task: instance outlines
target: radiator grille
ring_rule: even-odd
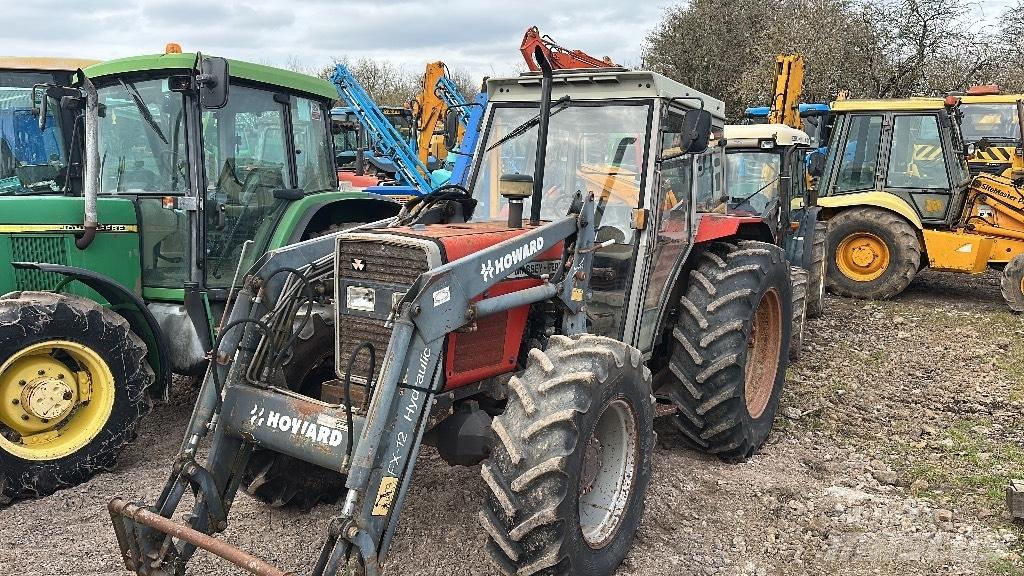
[[[419,275],[429,268],[426,251],[419,247],[388,244],[381,242],[357,241],[342,241],[338,249],[339,276],[357,280],[369,280],[375,282],[407,286],[411,285]]]
[[[36,236],[15,235],[11,237],[11,261],[18,262],[35,262],[55,264],[66,264],[67,257],[64,238],[56,236]],[[59,274],[34,270],[16,269],[14,273],[17,290],[39,290],[46,291],[55,290],[64,277]]]
[[[367,241],[342,241],[338,249],[338,278],[341,283],[351,281],[390,286],[394,292],[405,292],[418,276],[429,269],[426,251],[420,247],[389,244]],[[380,369],[391,334],[391,329],[384,326],[388,315],[381,309],[371,315],[349,313],[345,306],[345,293],[338,293],[338,365],[340,370],[344,371],[352,353],[361,342],[369,342],[375,350],[374,379],[380,375]],[[353,367],[354,380],[364,379],[369,367],[369,356],[364,352],[359,355]],[[391,291],[379,290],[380,295],[390,298]]]

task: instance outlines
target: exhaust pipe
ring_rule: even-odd
[[[542,71],[541,95],[539,112],[540,118],[538,129],[537,149],[535,158],[534,185],[531,203],[530,226],[539,226],[541,218],[541,205],[543,190],[546,150],[550,111],[550,106],[553,78],[551,65],[546,58],[542,49],[538,46],[535,50],[534,56]]]
[[[86,98],[85,123],[85,147],[84,162],[85,166],[84,191],[84,233],[75,240],[76,247],[81,250],[86,249],[94,240],[98,226],[97,197],[100,184],[99,178],[100,174],[98,142],[98,97],[96,89],[91,80],[78,70],[83,79],[83,88]]]

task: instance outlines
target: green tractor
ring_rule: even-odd
[[[62,136],[42,168],[14,158],[0,185],[0,257],[10,262],[0,272],[0,372],[0,500],[44,496],[113,466],[120,450],[133,439],[153,400],[168,399],[172,374],[195,375],[205,371],[224,308],[231,299],[237,275],[247,270],[264,252],[356,224],[396,215],[401,206],[386,198],[338,188],[328,112],[337,93],[331,83],[309,76],[254,64],[171,50],[165,54],[130,57],[90,66],[68,83],[52,77],[21,87],[23,103],[38,124],[22,130],[29,140],[48,130]],[[332,373],[330,317],[309,306],[301,332],[281,359],[285,378],[302,380]]]

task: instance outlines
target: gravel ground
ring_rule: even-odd
[[[685,449],[679,436],[662,423],[644,520],[620,575],[730,574],[758,575],[879,574],[1024,574],[1024,530],[1007,518],[1003,489],[1008,478],[1024,476],[1024,318],[1008,314],[999,296],[996,276],[969,278],[924,272],[904,295],[891,302],[867,302],[829,298],[825,317],[809,323],[805,357],[791,368],[779,420],[766,448],[745,465],[726,465]],[[169,404],[159,406],[144,424],[139,441],[126,451],[117,470],[43,500],[18,503],[0,511],[0,574],[27,576],[123,574],[104,504],[114,495],[153,502],[163,484],[194,398],[184,385]],[[428,448],[421,458],[389,564],[387,574],[494,574],[483,552],[484,537],[474,518],[483,492],[477,468],[449,468]],[[244,495],[234,504],[227,540],[278,565],[302,572],[310,570],[333,507],[320,505],[307,514],[267,508]],[[229,566],[201,553],[190,564],[193,575],[235,574]]]

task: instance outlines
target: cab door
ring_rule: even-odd
[[[944,223],[949,215],[955,175],[950,172],[950,156],[953,156],[948,139],[948,118],[946,119],[947,129],[943,132],[940,116],[933,112],[895,114],[891,116],[891,128],[884,165],[879,175],[884,175],[883,190],[900,196],[911,204],[924,222]]]
[[[246,86],[232,84],[230,101],[221,109],[205,111],[202,125],[207,186],[204,211],[205,273],[206,285],[210,290],[228,289],[237,269],[246,270],[265,249],[271,233],[286,203],[274,191],[292,188],[293,172],[287,126],[288,98],[277,98],[273,92]],[[243,261],[243,248],[251,240],[253,244],[246,248]]]

